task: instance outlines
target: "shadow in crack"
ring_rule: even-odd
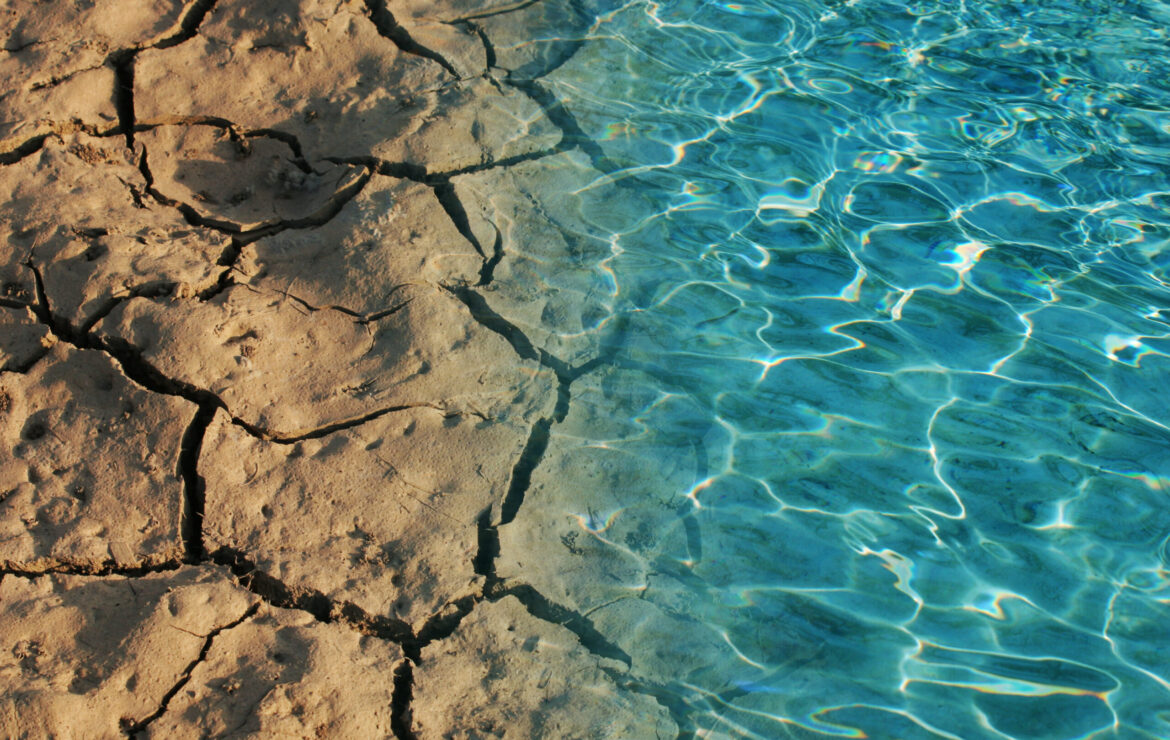
[[[226,230],[242,233],[299,222],[323,223],[327,219],[331,201],[361,175],[361,168],[317,161],[310,165],[286,142],[263,133],[241,132],[221,125],[196,124],[158,126],[139,132],[137,140],[146,153],[146,163],[154,189],[161,199],[186,204],[206,222],[219,224]]]

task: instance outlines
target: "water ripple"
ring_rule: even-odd
[[[607,249],[595,268],[607,276],[615,368],[581,379],[570,418],[558,426],[526,507],[569,526],[549,555],[566,601],[588,611],[634,659],[636,671],[671,688],[698,737],[887,738],[1154,738],[1170,736],[1170,662],[1165,634],[1170,602],[1170,425],[1170,215],[1170,64],[1165,53],[1170,6],[1159,2],[1077,0],[1063,3],[791,0],[632,2],[599,7],[586,44],[545,80],[618,168],[569,193],[584,230]]]

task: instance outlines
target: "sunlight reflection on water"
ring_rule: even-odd
[[[571,194],[606,253],[594,267],[607,278],[617,373],[573,400],[595,416],[554,430],[550,467],[606,457],[631,474],[576,479],[560,503],[579,529],[563,558],[595,558],[595,572],[565,569],[566,589],[686,711],[691,730],[701,737],[1154,738],[1170,736],[1170,590],[1167,580],[1170,466],[1170,290],[1165,282],[1170,234],[1170,62],[1164,48],[1170,6],[1157,2],[915,2],[779,0],[733,3],[635,2],[603,9],[576,56],[544,80],[618,168]],[[609,557],[632,575],[603,583]]]

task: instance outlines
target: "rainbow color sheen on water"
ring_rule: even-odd
[[[659,494],[675,504],[650,510],[638,496],[589,478],[574,482],[580,537],[596,546],[599,573],[611,558],[642,574],[613,587],[613,599],[638,598],[674,621],[657,631],[645,620],[630,649],[674,666],[665,690],[691,736],[710,738],[1170,738],[1170,175],[1170,4],[1148,0],[959,1],[766,0],[732,3],[681,0],[592,7],[575,56],[542,79],[598,148],[599,177],[570,193],[600,255],[593,267],[606,292],[613,364],[626,374],[598,400],[581,399],[628,423],[625,432],[591,437],[586,425],[552,431],[589,449],[619,450],[647,471],[661,470]],[[594,622],[621,639],[600,598]]]

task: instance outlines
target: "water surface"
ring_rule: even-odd
[[[1166,281],[1170,227],[1170,5],[1158,2],[922,2],[755,0],[733,3],[685,0],[578,8],[577,53],[542,79],[594,142],[591,181],[556,200],[587,232],[589,264],[607,310],[593,320],[612,345],[609,369],[574,386],[574,412],[558,426],[525,508],[573,520],[576,531],[549,545],[568,599],[623,649],[699,737],[1044,738],[1164,738],[1170,735],[1170,615],[1166,562],[1170,555],[1170,293]],[[545,40],[569,35],[551,12]]]

